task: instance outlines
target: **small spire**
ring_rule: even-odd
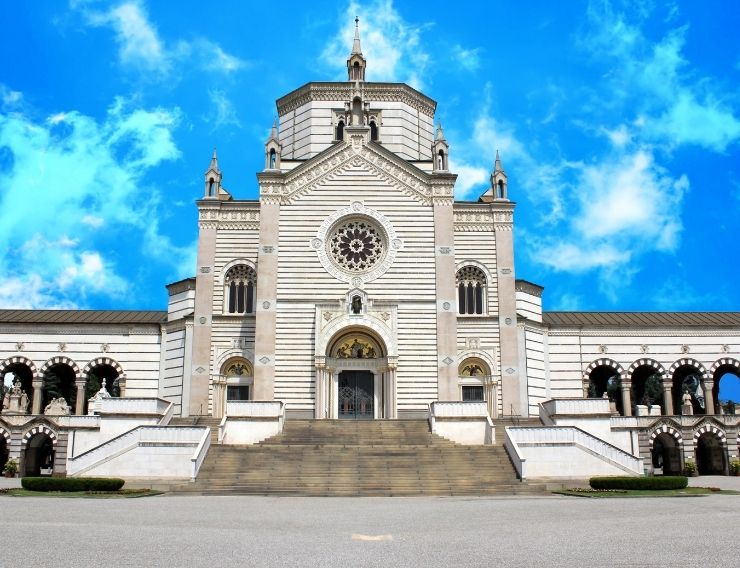
[[[362,55],[360,43],[359,24],[359,18],[360,17],[356,16],[355,21],[356,26],[354,40],[353,45],[352,54],[358,54]]]
[[[441,121],[438,124],[436,135],[436,140],[444,140],[444,136]]]
[[[504,172],[501,162],[498,149],[497,148],[496,152],[494,172]]]
[[[214,148],[209,168],[209,170],[219,171],[217,153],[216,147],[214,147]]]
[[[275,118],[271,129],[270,138],[269,136],[268,141],[272,140],[279,141],[279,137],[278,130],[277,121]]]

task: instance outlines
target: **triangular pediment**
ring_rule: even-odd
[[[282,203],[290,203],[315,190],[325,183],[353,170],[364,170],[370,172],[404,194],[414,198],[420,203],[429,204],[433,196],[443,196],[452,197],[454,179],[446,186],[432,183],[432,176],[403,160],[376,144],[359,141],[352,136],[350,141],[341,142],[320,153],[285,175],[282,183],[277,187],[272,184],[262,186],[262,194],[279,193]]]

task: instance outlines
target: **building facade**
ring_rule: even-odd
[[[347,65],[347,82],[310,82],[277,100],[278,121],[265,145],[265,168],[257,174],[259,200],[237,199],[225,187],[215,150],[204,178],[204,195],[198,202],[198,250],[195,276],[170,285],[167,312],[0,311],[0,376],[12,373],[26,396],[25,407],[5,408],[0,424],[8,445],[22,449],[29,427],[43,423],[44,410],[51,401],[43,379],[52,371],[63,388],[57,389],[73,414],[86,413],[86,389],[91,379],[117,386],[125,397],[159,397],[172,402],[180,416],[224,415],[227,400],[281,400],[289,417],[368,419],[424,418],[433,401],[486,401],[491,418],[538,416],[541,403],[549,399],[610,397],[614,413],[633,420],[623,425],[641,435],[639,452],[651,452],[657,431],[682,440],[709,435],[728,458],[738,454],[737,418],[719,405],[719,382],[740,375],[740,313],[567,313],[542,311],[542,287],[516,278],[513,243],[515,203],[510,199],[507,177],[498,154],[478,201],[454,201],[455,174],[449,168],[449,149],[441,125],[435,125],[436,102],[405,84],[367,82],[358,31]],[[64,430],[58,421],[43,427]]]

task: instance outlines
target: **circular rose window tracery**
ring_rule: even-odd
[[[386,248],[382,231],[375,224],[364,218],[353,218],[338,224],[331,232],[327,241],[327,247],[329,255],[335,264],[340,268],[352,273],[363,273],[369,271],[383,259]]]

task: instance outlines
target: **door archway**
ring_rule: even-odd
[[[355,326],[337,332],[328,343],[325,357],[318,359],[317,364],[316,417],[356,419],[396,418],[396,384],[395,375],[396,369],[395,358],[388,358],[386,345],[380,337],[367,328]]]
[[[43,473],[49,475],[53,472],[55,456],[55,438],[52,438],[46,431],[42,430],[34,434],[27,438],[24,450],[23,463],[23,476],[37,477]]]
[[[724,475],[726,467],[725,450],[723,440],[712,431],[701,433],[696,440],[696,460],[698,473],[701,475]]]
[[[663,475],[681,475],[682,470],[681,449],[679,444],[675,437],[665,432],[663,432],[654,438],[651,451],[652,464],[655,472],[659,472]]]

